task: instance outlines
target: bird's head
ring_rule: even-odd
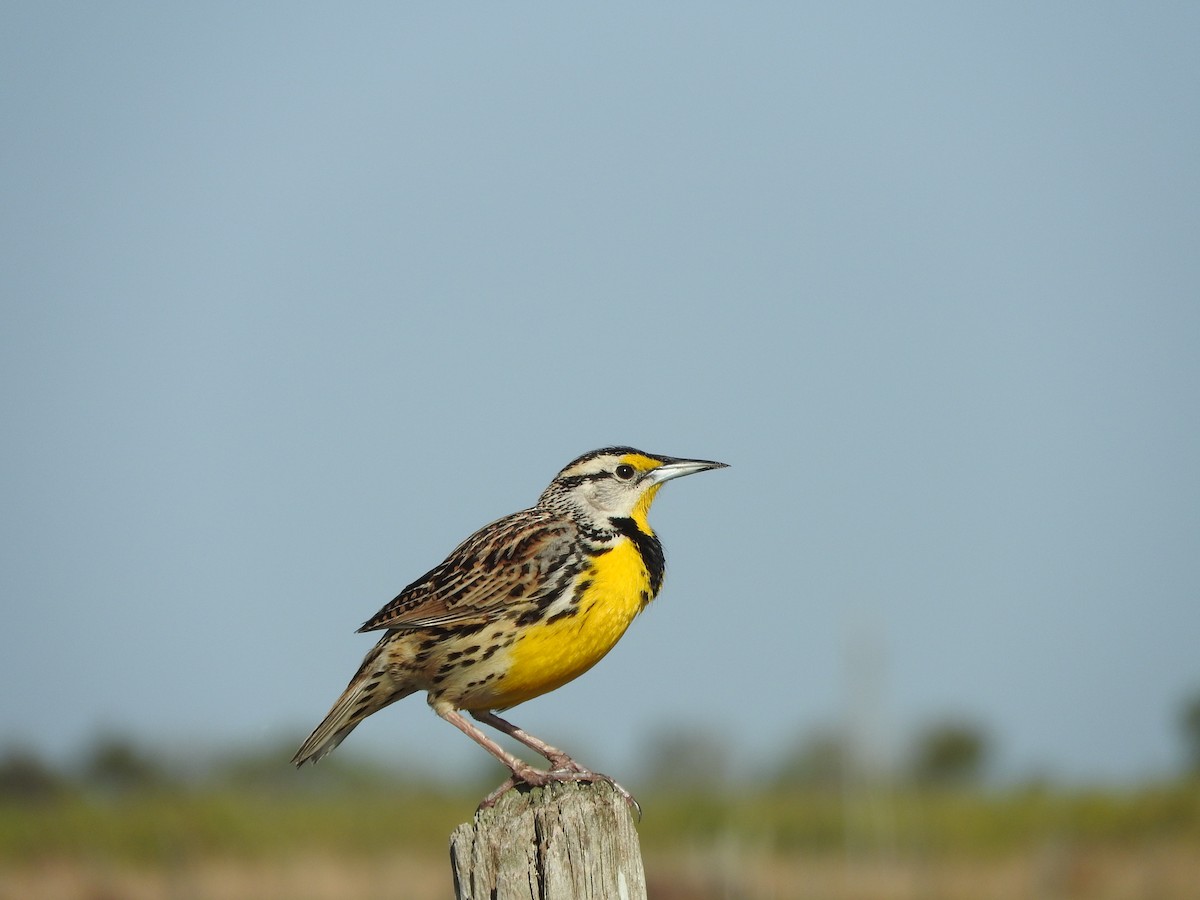
[[[538,504],[555,508],[598,530],[611,530],[613,519],[632,518],[644,532],[652,533],[647,520],[648,511],[660,486],[670,479],[728,465],[720,462],[651,455],[629,447],[608,447],[588,453],[574,460],[561,471],[542,494]]]

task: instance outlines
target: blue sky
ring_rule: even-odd
[[[515,720],[600,768],[621,771],[665,722],[716,730],[747,764],[847,711],[855,646],[877,653],[877,730],[894,750],[930,718],[967,714],[994,732],[1001,769],[1097,780],[1147,777],[1177,764],[1177,705],[1200,686],[1200,145],[1200,10],[1186,5],[1009,4],[988,9],[947,4],[493,6],[13,4],[0,11],[0,230],[3,528],[0,734],[63,754],[106,727],[173,744],[299,741],[329,707],[371,642],[352,630],[477,526],[532,502],[560,466],[579,453],[611,443],[730,462],[733,468],[668,485],[651,516],[669,554],[666,590],[608,659],[578,682],[512,712]],[[346,747],[476,764],[480,753],[413,699],[364,724]]]

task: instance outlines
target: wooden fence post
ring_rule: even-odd
[[[472,822],[459,825],[450,838],[456,900],[646,900],[646,885],[638,838],[630,809],[622,798],[606,783],[586,784],[560,783],[537,789],[507,792],[493,808],[477,811]]]

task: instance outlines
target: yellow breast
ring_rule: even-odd
[[[598,662],[617,642],[637,615],[652,598],[649,575],[641,556],[632,542],[626,539],[612,549],[596,557],[591,567],[577,578],[574,587],[579,602],[573,614],[531,625],[509,650],[506,673],[495,686],[494,708],[503,709],[548,692],[577,677]]]

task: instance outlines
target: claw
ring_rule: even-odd
[[[502,795],[522,784],[534,787],[543,787],[552,783],[607,783],[635,812],[637,821],[641,822],[643,811],[641,805],[631,793],[610,776],[588,770],[569,758],[565,758],[562,765],[550,770],[540,770],[532,767],[513,771],[512,775],[488,795],[479,805],[480,810],[494,806]]]
[[[487,795],[477,808],[476,812],[493,807],[500,797],[516,786],[517,782],[513,777],[509,777],[493,791]]]

